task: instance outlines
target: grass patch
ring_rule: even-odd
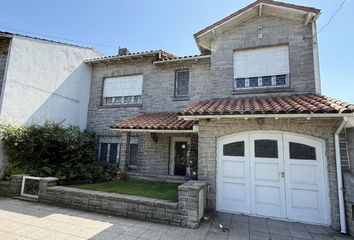
[[[168,200],[173,201],[178,201],[178,192],[177,187],[181,184],[173,183],[158,182],[148,181],[130,180],[124,181],[112,181],[100,183],[86,184],[76,185],[72,185],[69,187],[88,190],[107,192],[117,193],[131,195],[146,197]]]

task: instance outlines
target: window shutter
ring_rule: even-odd
[[[258,77],[280,75],[285,74],[289,74],[289,53],[288,46],[278,46],[272,47],[261,48],[246,50],[234,51],[234,78],[245,78]]]
[[[142,94],[142,90],[143,76],[141,75],[133,75],[131,76],[126,76],[107,78],[104,81],[103,97],[110,97],[129,96],[135,96],[140,95]]]

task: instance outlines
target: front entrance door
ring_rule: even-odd
[[[326,183],[326,175],[324,165],[323,151],[324,147],[322,142],[308,138],[290,134],[270,133],[250,133],[218,139],[218,169],[217,210],[222,211],[241,213],[321,224],[330,224]]]
[[[179,137],[173,137],[171,143],[171,154],[170,173],[171,175],[186,176],[187,170],[186,163],[187,151],[188,144],[190,144],[190,140],[189,138]]]

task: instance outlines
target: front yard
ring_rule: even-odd
[[[124,181],[123,179],[119,181],[112,181],[100,183],[87,184],[75,185],[71,185],[70,187],[81,189],[97,191],[117,193],[131,195],[161,199],[168,200],[176,202],[178,199],[178,192],[177,187],[181,184],[172,183],[158,182],[148,181],[128,180]]]

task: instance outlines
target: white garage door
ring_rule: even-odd
[[[217,210],[222,211],[240,213],[285,219],[311,223],[323,224],[328,225],[330,223],[327,194],[326,174],[324,168],[323,147],[320,141],[288,134],[264,133],[250,133],[218,139],[218,167]]]

